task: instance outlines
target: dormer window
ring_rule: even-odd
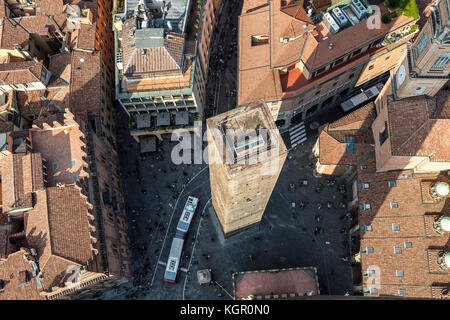
[[[370,184],[368,183],[359,183],[359,189],[368,189],[370,188]]]
[[[251,36],[251,46],[255,46],[264,45],[269,43],[269,38],[268,34],[259,34],[261,35],[257,35]],[[287,37],[286,40],[287,38],[289,42],[289,40]]]

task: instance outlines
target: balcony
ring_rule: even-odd
[[[10,10],[10,13],[11,17],[33,16],[37,15],[36,14],[36,1],[30,0],[7,0],[9,1],[5,1],[7,6]]]
[[[124,13],[125,0],[114,0],[114,4],[112,14],[120,14]]]
[[[201,20],[201,0],[193,0],[192,3],[189,13],[187,22],[185,39],[188,40],[197,40],[199,32],[201,29],[200,18]]]
[[[387,35],[382,42],[382,46],[389,47],[394,44],[400,41],[404,40],[408,40],[412,38],[415,34],[419,32],[419,26],[415,24],[405,27],[404,30],[399,31],[401,32],[393,32]]]

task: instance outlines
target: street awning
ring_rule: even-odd
[[[136,118],[136,124],[138,129],[147,128],[149,128],[151,125],[151,119],[150,114],[144,114],[142,115],[138,115]]]
[[[178,125],[185,125],[189,124],[189,113],[188,111],[184,111],[182,112],[177,112],[175,118],[175,124]]]
[[[155,152],[156,150],[156,137],[154,136],[142,136],[144,137],[140,137],[140,149],[141,153],[151,152]]]
[[[157,116],[157,126],[169,126],[170,124],[170,114],[168,113],[158,113]]]

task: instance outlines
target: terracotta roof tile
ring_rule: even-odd
[[[0,158],[0,168],[2,176],[2,201],[3,211],[7,212],[15,208],[29,208],[33,207],[33,201],[32,192],[43,188],[42,173],[42,163],[39,155],[23,154],[11,154]]]
[[[262,79],[280,78],[277,74],[267,75],[277,68],[287,67],[301,60],[309,71],[316,70],[337,58],[383,36],[392,30],[413,22],[412,17],[400,16],[388,24],[382,24],[380,28],[369,29],[364,21],[343,30],[333,35],[328,33],[326,40],[323,34],[325,30],[322,24],[312,25],[309,21],[305,22],[301,20],[309,20],[303,8],[296,5],[281,9],[279,1],[269,1],[267,6],[262,2],[250,2],[244,1],[243,9],[239,21],[239,43],[238,100],[239,104],[252,102],[253,97],[262,98],[266,92],[270,92],[270,98],[276,100],[295,96],[332,77],[342,73],[342,68],[349,69],[366,60],[371,51],[357,57],[339,67],[321,76],[308,80],[300,75],[291,87],[286,87],[286,74],[276,81],[262,81]],[[268,45],[252,46],[250,40],[252,35],[268,34],[270,40]],[[280,38],[287,37],[292,38],[285,44]],[[320,31],[321,35],[317,32],[317,38],[312,35],[313,30]],[[387,11],[381,3],[381,12]],[[333,43],[332,50],[329,43]]]
[[[67,185],[63,187],[53,187],[47,188],[48,216],[51,246],[53,254],[81,264],[86,264],[92,258],[92,254],[90,238],[90,232],[88,218],[88,208],[85,197],[81,196],[80,189],[74,185]]]
[[[388,102],[389,124],[392,148],[393,155],[407,155],[430,156],[432,161],[450,161],[450,142],[447,138],[450,134],[450,119],[448,115],[450,112],[450,107],[448,91],[440,91],[438,98],[429,98],[424,96],[404,99],[395,101],[391,99]],[[410,124],[407,126],[403,125],[406,123]],[[438,105],[436,99],[439,99]]]
[[[149,39],[138,39],[138,32],[143,31],[143,36],[148,36],[144,32],[150,32],[150,29],[144,29],[136,30],[136,23],[134,19],[129,19],[124,22],[121,33],[123,41],[123,49],[124,73],[128,74],[149,72],[148,73],[164,71],[170,72],[172,71],[181,72],[183,64],[183,56],[185,40],[183,35],[175,32],[161,33],[162,38],[155,40],[154,43],[150,43]],[[129,35],[133,32],[133,36]]]
[[[0,260],[0,280],[3,280],[5,285],[5,291],[0,294],[0,300],[37,300],[42,298],[35,284],[34,279],[29,283],[25,284],[21,283],[21,274],[22,276],[25,270],[32,274],[33,269],[27,257],[28,256],[24,250],[20,250],[8,256],[7,260]]]
[[[95,45],[96,41],[95,37],[96,35],[96,25],[81,24],[81,28],[78,32],[78,39],[76,43],[76,48],[81,49],[91,49],[91,50],[95,49]]]
[[[348,166],[356,164],[369,154],[371,153],[373,141],[372,133],[369,129],[375,117],[374,104],[371,103],[364,106],[342,118],[334,122],[329,125],[325,124],[319,128],[319,161],[321,165],[344,165]],[[355,152],[351,153],[346,151],[346,142],[345,140],[347,136],[353,136],[355,140],[354,146]]]
[[[426,186],[433,182],[448,178],[434,174],[414,176],[408,179],[402,179],[402,172],[374,173],[367,169],[358,172],[358,182],[371,184],[369,188],[358,190],[358,198],[360,203],[368,203],[372,206],[370,210],[360,210],[360,225],[371,225],[373,230],[361,233],[361,248],[370,247],[375,248],[373,254],[361,254],[361,264],[362,270],[366,270],[371,265],[377,265],[382,275],[381,280],[381,286],[378,290],[378,294],[383,295],[391,294],[398,295],[398,289],[406,289],[407,296],[414,297],[433,297],[431,288],[436,283],[450,283],[450,274],[439,268],[433,248],[444,248],[449,240],[448,234],[442,235],[435,231],[432,226],[433,222],[442,214],[449,214],[450,202],[446,200],[433,202],[425,201],[423,196],[430,192]],[[396,277],[396,269],[404,272],[404,277]],[[390,209],[390,202],[397,202],[398,208]],[[402,254],[394,253],[394,247],[401,247]],[[394,224],[401,226],[399,231],[393,231],[392,226]],[[389,181],[395,181],[396,186],[392,187],[387,186]],[[404,242],[409,242],[413,245],[409,248],[404,247]],[[411,290],[412,287],[427,289],[417,291]],[[367,175],[362,171],[368,171]]]
[[[250,295],[259,296],[270,295],[293,294],[299,293],[302,294],[313,293],[310,295],[318,295],[317,276],[317,272],[315,268],[296,268],[294,269],[289,269],[246,272],[238,273],[233,274],[235,293],[235,299],[240,300],[246,298]]]
[[[0,78],[3,84],[17,84],[31,82],[37,82],[41,81],[42,74],[42,70],[45,69],[42,62],[30,61],[23,61],[21,62],[15,62],[4,64],[0,64]]]
[[[80,116],[87,122],[87,113],[99,114],[100,110],[101,91],[100,58],[100,53],[98,52],[93,53],[76,51],[72,53],[71,65],[72,71],[70,87],[70,107],[73,114]]]

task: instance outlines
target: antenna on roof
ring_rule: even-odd
[[[167,10],[166,9],[166,1],[163,1],[162,12],[163,14],[162,19],[163,25],[164,23],[164,22]]]

